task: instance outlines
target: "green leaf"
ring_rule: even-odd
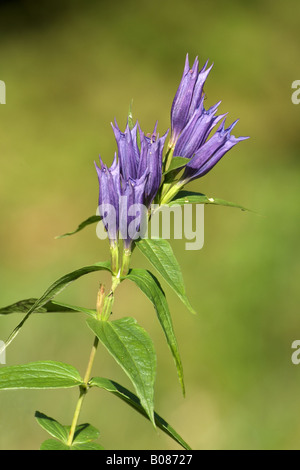
[[[38,299],[32,298],[28,299],[26,299],[22,300],[0,309],[0,315],[6,315],[14,313],[26,313],[36,304],[37,300]],[[47,310],[46,306],[38,308],[35,308],[34,313],[45,313]]]
[[[91,387],[95,386],[110,392],[116,396],[124,401],[134,409],[146,418],[149,419],[148,415],[146,413],[141,405],[140,401],[137,396],[124,387],[117,383],[108,379],[99,377],[95,377],[90,380],[89,384]],[[185,449],[187,450],[191,450],[190,446],[186,443],[176,431],[159,415],[155,411],[154,415],[154,419],[157,426],[159,428],[168,435]]]
[[[71,450],[104,450],[104,446],[103,448],[101,445],[94,442],[87,442],[83,444],[79,444],[73,445],[71,446]]]
[[[37,421],[39,425],[53,437],[66,444],[67,442],[68,437],[68,433],[65,427],[55,420],[42,413],[38,411],[36,411],[35,416]]]
[[[91,425],[87,423],[76,426],[73,442],[71,446],[67,445],[69,433],[71,427],[62,425],[55,420],[37,411],[35,414],[36,419],[43,429],[47,431],[51,436],[59,440],[60,442],[50,439],[46,441],[42,444],[42,450],[103,450],[102,446],[94,442],[100,435],[99,431]],[[62,446],[59,444],[62,443]]]
[[[31,307],[30,311],[33,312],[37,308],[44,306],[47,302],[57,295],[73,282],[79,278],[87,274],[98,271],[103,270],[110,271],[110,262],[99,262],[92,265],[81,268],[65,275],[53,283],[45,292],[36,302],[36,304]]]
[[[59,302],[53,301],[49,301],[44,305],[35,309],[32,313],[68,313],[81,312],[91,316],[96,316],[96,310],[84,308],[84,307],[75,306]],[[38,299],[35,298],[28,299],[22,300],[6,307],[0,309],[0,315],[6,315],[16,313],[27,313],[29,309],[37,303]]]
[[[205,204],[209,204],[227,206],[238,208],[244,211],[250,211],[242,206],[222,199],[216,198],[210,198],[203,194],[195,192],[185,191],[179,191],[172,201],[167,204],[168,206],[177,205],[182,205],[192,203]]]
[[[42,361],[38,362],[34,362],[23,365],[0,367],[0,390],[19,389],[44,389],[67,388],[73,387],[81,385],[83,381],[77,369],[70,365],[64,363],[51,361]]]
[[[158,319],[162,327],[175,362],[180,383],[182,388],[183,394],[185,394],[185,389],[183,375],[183,369],[179,353],[178,346],[173,327],[171,317],[165,295],[161,287],[159,282],[151,272],[143,269],[131,269],[126,278],[134,282],[144,293],[147,296],[154,306],[157,314]]]
[[[40,450],[46,450],[50,451],[57,450],[70,450],[70,447],[65,444],[62,443],[62,442],[52,439],[48,439],[41,444]]]
[[[101,221],[102,217],[97,215],[95,215],[90,217],[78,225],[78,226],[74,231],[66,233],[62,235],[54,237],[57,239],[61,239],[75,234],[82,230],[89,225],[96,223],[100,221]]]
[[[180,267],[176,259],[170,244],[167,240],[158,238],[156,239],[140,239],[136,241],[136,245],[161,275],[178,296],[188,309],[194,314],[196,313],[192,307],[186,295],[184,283]]]
[[[174,170],[184,167],[188,162],[189,161],[187,158],[178,156],[176,156],[172,158],[170,165],[167,171],[165,171],[164,175],[168,174],[169,173]]]
[[[94,427],[88,423],[84,423],[77,426],[74,434],[73,444],[72,442],[72,447],[75,445],[85,444],[98,439],[100,434],[99,430]],[[67,433],[69,433],[70,427],[70,426],[66,427]]]
[[[87,323],[92,330],[120,366],[128,376],[132,382],[143,407],[154,425],[153,411],[154,391],[154,385],[156,373],[156,355],[152,341],[146,331],[138,325],[135,319],[129,317],[125,317],[111,322],[92,319],[88,319]]]
[[[65,289],[66,287],[79,278],[87,274],[98,271],[103,270],[111,272],[110,266],[110,262],[99,262],[89,266],[84,267],[65,275],[58,280],[53,283],[45,292],[29,309],[27,313],[21,322],[17,326],[13,331],[5,343],[6,348],[15,338],[24,324],[32,313],[44,306],[57,295]]]
[[[90,316],[94,317],[98,314],[97,313],[95,309],[88,309],[84,307],[69,305],[71,304],[66,304],[61,302],[51,301],[44,305],[44,308],[46,308],[48,313],[52,312],[59,313],[63,312],[64,313],[73,313],[75,312],[84,313]]]

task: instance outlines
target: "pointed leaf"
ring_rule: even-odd
[[[70,426],[63,426],[55,420],[37,411],[35,415],[38,422],[44,430],[64,444],[61,447],[56,441],[48,440],[43,443],[43,450],[102,450],[103,447],[94,442],[99,436],[99,431],[94,427],[87,423],[76,426],[73,442],[71,447],[67,445],[68,436],[70,430]]]
[[[164,175],[165,175],[177,169],[182,168],[187,164],[189,160],[187,158],[178,156],[176,156],[172,158],[170,165],[167,171],[165,171]]]
[[[0,367],[0,390],[19,389],[43,389],[68,388],[81,385],[83,382],[77,369],[70,365],[64,363],[51,361],[42,361],[38,362],[34,362],[23,365]]]
[[[7,306],[0,309],[0,315],[6,315],[14,313],[26,313],[36,304],[37,300],[36,298],[29,298],[31,299],[26,299],[19,301]],[[35,308],[34,313],[44,313],[47,311],[46,306],[38,308]]]
[[[53,301],[48,301],[44,306],[36,308],[32,313],[68,313],[81,312],[91,316],[96,316],[96,310],[84,308],[84,307],[75,306],[59,302]],[[6,307],[0,309],[0,315],[6,315],[16,313],[27,313],[29,309],[37,303],[38,299],[36,298],[32,298],[19,301],[13,304]]]
[[[75,312],[84,313],[90,316],[94,317],[98,314],[97,313],[95,309],[88,309],[84,307],[76,306],[55,301],[51,301],[46,304],[45,304],[43,308],[46,308],[47,313],[53,312],[54,313],[73,313]]]
[[[101,221],[102,217],[97,215],[95,215],[90,217],[81,223],[79,225],[74,231],[66,233],[62,235],[54,237],[57,239],[61,239],[75,234],[82,230],[89,225],[96,223],[100,221]]]
[[[148,419],[149,418],[141,405],[140,401],[137,396],[124,387],[117,383],[108,379],[99,377],[93,377],[89,383],[91,387],[95,386],[110,392],[116,396],[124,401],[142,415]],[[154,413],[155,422],[158,428],[159,428],[173,439],[182,446],[185,450],[191,450],[190,446],[184,441],[181,437],[161,416],[156,413]]]
[[[158,238],[156,239],[139,239],[135,244],[162,276],[169,285],[175,292],[190,311],[194,314],[196,313],[192,307],[186,295],[184,283],[180,267],[176,259],[170,244],[167,240]]]
[[[35,416],[37,421],[39,425],[53,437],[66,444],[67,443],[68,433],[64,426],[60,424],[60,423],[44,414],[39,412],[40,411],[36,411]]]
[[[38,309],[45,306],[45,304],[51,300],[62,291],[70,284],[74,281],[83,276],[87,274],[101,270],[111,271],[110,266],[110,262],[99,262],[92,265],[81,268],[66,275],[62,277],[58,280],[53,283],[45,292],[29,309],[27,313],[21,322],[17,326],[13,331],[5,343],[6,348],[15,338],[24,324],[32,313]]]
[[[98,439],[100,434],[99,430],[94,427],[88,423],[77,425],[74,435],[72,446],[87,443]],[[68,434],[70,430],[70,426],[65,426],[65,429],[67,433]]]
[[[41,444],[40,450],[46,450],[50,451],[57,450],[70,450],[70,447],[63,443],[54,439],[48,439]]]
[[[86,442],[82,444],[76,444],[71,446],[71,450],[104,450],[104,446],[103,448],[100,444],[93,442]]]
[[[128,376],[132,382],[143,407],[154,425],[153,411],[154,391],[154,386],[156,371],[156,355],[152,341],[146,331],[138,325],[134,318],[126,317],[112,322],[92,319],[88,319],[87,323],[92,330],[120,366]]]
[[[140,288],[153,304],[157,314],[158,319],[162,327],[175,362],[180,383],[182,387],[183,395],[185,391],[183,375],[183,369],[179,353],[178,346],[173,327],[171,317],[165,295],[161,287],[159,282],[151,272],[143,269],[131,269],[126,278],[132,281]]]
[[[181,205],[193,203],[202,204],[209,204],[227,206],[238,208],[244,211],[250,211],[242,206],[232,202],[217,198],[210,198],[203,194],[195,192],[187,191],[179,191],[172,201],[167,204],[168,206],[177,205]]]
[[[30,311],[33,312],[37,308],[43,307],[47,302],[57,295],[62,291],[70,284],[74,281],[83,276],[90,273],[102,270],[110,271],[110,262],[99,262],[92,265],[81,268],[65,275],[53,283],[37,301],[35,305],[31,307]]]

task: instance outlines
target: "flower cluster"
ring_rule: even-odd
[[[188,56],[187,54],[183,75],[172,105],[171,114],[171,135],[169,146],[173,151],[174,154],[189,159],[184,171],[181,181],[182,186],[194,179],[203,176],[210,171],[221,158],[235,145],[239,142],[249,137],[241,137],[237,138],[231,135],[231,131],[238,121],[235,122],[225,130],[225,118],[226,114],[215,116],[221,101],[207,110],[204,109],[204,93],[203,89],[205,81],[212,67],[207,68],[208,61],[198,73],[198,58],[195,59],[192,69],[190,69]],[[212,137],[208,138],[211,132],[220,121],[222,121],[218,129]]]
[[[100,158],[100,166],[96,166],[99,182],[99,203],[100,211],[112,248],[116,250],[120,236],[124,241],[125,252],[130,252],[134,238],[134,233],[138,233],[139,227],[146,212],[141,209],[138,219],[135,211],[130,212],[130,208],[138,206],[145,208],[147,212],[155,197],[158,204],[169,202],[180,189],[189,182],[208,173],[225,154],[239,142],[248,137],[234,137],[231,132],[237,121],[225,128],[225,114],[216,115],[220,102],[205,111],[204,104],[204,84],[212,68],[212,64],[208,69],[208,61],[200,71],[197,57],[191,69],[187,54],[182,78],[174,98],[171,109],[171,131],[166,154],[163,156],[164,147],[168,131],[161,137],[157,134],[157,122],[152,134],[145,135],[137,122],[133,127],[127,123],[125,132],[121,132],[116,122],[112,126],[116,140],[118,151],[110,168],[105,165]],[[166,177],[164,176],[171,163],[173,156],[185,157],[187,161],[179,170],[172,172]],[[134,223],[134,231],[129,233],[128,228]],[[181,177],[177,178],[179,171],[182,171]]]
[[[112,247],[116,246],[120,235],[124,242],[124,250],[130,250],[134,235],[138,233],[139,227],[145,214],[143,208],[149,208],[160,187],[162,176],[162,155],[167,133],[162,137],[156,134],[157,130],[157,123],[151,136],[145,136],[138,123],[131,129],[127,123],[125,133],[121,132],[116,122],[112,126],[117,143],[118,151],[110,168],[105,165],[100,156],[100,166],[96,165],[99,182],[99,208]],[[138,207],[140,211],[140,216],[136,218],[136,211],[133,211]],[[130,224],[135,224],[134,230],[128,231]]]

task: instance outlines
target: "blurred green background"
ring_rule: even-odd
[[[151,304],[131,283],[121,284],[115,305],[114,316],[132,315],[145,327],[154,340],[158,356],[156,408],[195,449],[300,449],[300,370],[291,361],[291,343],[300,337],[299,304],[299,138],[300,105],[291,104],[292,82],[300,78],[300,5],[298,1],[275,2],[270,0],[240,1],[145,1],[13,0],[0,3],[0,79],[6,82],[8,103],[0,108],[0,202],[1,218],[0,241],[0,305],[4,306],[23,298],[38,296],[58,277],[79,267],[108,258],[108,245],[96,238],[94,226],[69,239],[55,240],[55,236],[70,230],[96,210],[98,185],[94,164],[100,154],[107,163],[111,162],[116,147],[110,123],[114,118],[124,128],[129,102],[134,99],[134,113],[145,131],[151,131],[157,118],[161,135],[168,128],[170,107],[182,73],[186,52],[192,61],[197,54],[202,65],[208,57],[215,64],[206,84],[206,108],[222,99],[220,111],[229,113],[228,122],[241,118],[234,135],[248,135],[252,138],[238,145],[207,175],[188,188],[239,203],[259,212],[260,216],[235,209],[209,206],[205,208],[205,244],[201,251],[184,251],[184,241],[171,242],[181,265],[189,297],[199,316],[192,316],[164,284],[184,365],[187,396],[182,398],[173,362]],[[93,338],[82,315],[33,315],[7,352],[7,365],[50,359],[71,363],[84,372]],[[47,435],[35,422],[34,411],[39,410],[66,424],[70,423],[77,398],[77,389],[58,391],[28,391],[2,392],[0,399],[0,449],[37,449]],[[107,392],[92,390],[85,402],[80,421],[90,422],[101,430],[101,442],[106,449],[179,449],[173,441]],[[107,274],[93,274],[79,280],[59,296],[63,301],[93,308],[99,281],[110,283]],[[111,378],[131,388],[127,378],[102,347],[94,365],[94,374]],[[0,338],[4,340],[22,317],[16,314],[0,318]],[[139,253],[134,253],[133,266],[150,267]]]

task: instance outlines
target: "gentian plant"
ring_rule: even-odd
[[[159,136],[156,123],[152,132],[144,134],[138,122],[134,122],[130,105],[125,131],[121,132],[116,121],[112,126],[118,149],[109,168],[101,159],[95,164],[99,183],[99,191],[97,215],[91,216],[79,225],[77,229],[60,237],[73,235],[91,224],[102,224],[109,242],[110,260],[83,267],[58,279],[38,298],[23,300],[0,310],[1,316],[16,312],[26,314],[5,342],[6,349],[33,313],[62,312],[81,312],[87,316],[86,324],[93,333],[94,339],[85,374],[83,378],[73,365],[52,361],[42,361],[0,368],[0,389],[52,389],[78,387],[79,395],[73,418],[67,426],[41,412],[36,412],[36,420],[51,437],[41,444],[41,450],[99,450],[104,448],[97,442],[99,431],[89,423],[79,424],[80,409],[91,388],[102,389],[116,396],[167,434],[185,449],[191,449],[180,435],[154,409],[154,389],[157,359],[152,340],[142,326],[133,318],[126,316],[111,321],[111,315],[118,285],[130,281],[135,284],[153,305],[174,361],[183,395],[185,391],[183,369],[168,304],[162,287],[155,274],[147,269],[131,268],[131,256],[136,247],[145,256],[164,281],[173,289],[179,298],[191,312],[195,313],[187,297],[181,271],[170,244],[165,238],[144,238],[142,228],[146,226],[153,215],[153,208],[180,206],[187,204],[218,204],[243,208],[239,205],[215,198],[209,198],[203,194],[184,190],[188,183],[207,174],[228,151],[245,137],[234,137],[231,132],[236,122],[226,128],[224,115],[216,115],[220,102],[206,110],[204,106],[204,84],[212,67],[207,68],[207,62],[200,71],[197,57],[191,69],[187,55],[181,81],[174,98],[171,110],[171,129]],[[53,299],[68,285],[85,275],[105,270],[111,273],[111,285],[108,290],[101,283],[97,296],[97,301],[94,309],[65,304]],[[106,349],[131,380],[134,393],[113,380],[92,374],[93,361],[99,344]]]

